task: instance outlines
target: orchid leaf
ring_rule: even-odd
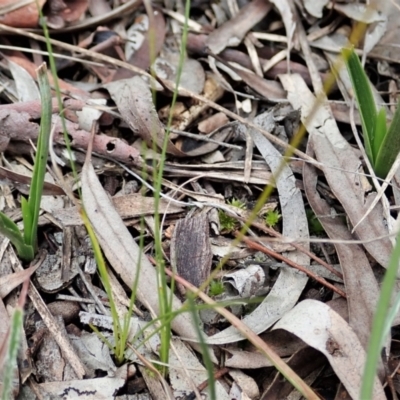
[[[373,166],[375,164],[374,161],[373,151],[374,145],[377,111],[369,80],[362,66],[358,57],[352,48],[343,48],[342,52],[351,80],[355,96],[360,113],[364,138],[365,151]]]

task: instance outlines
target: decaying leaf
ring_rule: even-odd
[[[200,287],[208,277],[211,269],[212,255],[209,234],[209,222],[206,214],[200,214],[194,217],[179,220],[175,227],[171,245],[171,262],[179,275],[195,286]]]
[[[265,17],[266,14],[270,11],[271,7],[269,2],[262,0],[256,0],[249,3],[241,9],[239,13],[209,35],[206,44],[212,53],[218,54],[227,47],[236,47],[241,43],[246,33],[256,24]]]
[[[304,300],[287,313],[282,318],[274,327],[274,329],[283,329],[293,333],[311,346],[323,353],[328,359],[332,367],[350,394],[352,398],[356,399],[360,398],[361,381],[366,357],[366,353],[354,332],[346,322],[334,311],[327,305],[321,302],[313,300]],[[375,380],[373,398],[376,399],[386,399],[381,383],[376,376]]]
[[[357,224],[363,216],[376,195],[372,194],[366,196],[357,176],[354,172],[359,170],[360,162],[357,156],[349,144],[341,135],[335,121],[326,105],[320,107],[310,121],[309,117],[315,104],[315,98],[299,75],[282,75],[281,80],[288,93],[288,98],[294,108],[301,109],[301,117],[309,132],[317,159],[323,164],[324,173],[331,189],[343,206],[353,226]],[[364,246],[367,250],[383,267],[387,267],[392,247],[390,240],[386,237],[379,240],[369,240],[387,236],[388,232],[382,217],[382,208],[379,203],[363,222],[357,226],[356,232],[359,238],[366,241]]]
[[[165,131],[159,119],[153,103],[150,89],[146,83],[138,75],[132,78],[116,81],[105,85],[111,96],[115,102],[120,113],[133,132],[142,138],[151,149],[155,145],[158,149],[162,149],[165,136]],[[172,142],[168,139],[167,144],[167,153],[171,154],[175,156],[183,157],[185,154],[178,150]]]
[[[281,169],[282,156],[265,137],[255,130],[251,130],[251,135],[253,139],[271,170],[276,175],[278,170],[281,170],[276,182],[282,208],[283,234],[292,237],[308,238],[308,225],[301,193],[296,186],[295,179],[290,168],[286,165]],[[251,313],[245,316],[243,320],[256,334],[264,331],[295,305],[308,280],[307,276],[294,270],[285,268],[281,270],[280,274],[272,289],[260,305]],[[234,327],[230,327],[209,338],[207,343],[214,344],[229,343],[243,339],[241,335]],[[287,258],[306,266],[309,262],[308,256],[298,251],[286,253]],[[265,116],[261,115],[255,119],[256,123],[264,127]]]

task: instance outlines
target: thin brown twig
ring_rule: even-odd
[[[233,234],[242,241],[246,243],[249,247],[255,249],[264,253],[279,260],[284,262],[290,266],[296,269],[305,273],[309,276],[340,295],[345,298],[347,297],[344,292],[328,282],[323,278],[322,278],[291,260],[272,250],[267,248],[252,240],[242,235],[237,231]]]
[[[290,245],[294,247],[298,250],[307,255],[312,259],[323,266],[332,273],[336,275],[338,278],[343,279],[343,274],[333,268],[330,264],[323,260],[312,252],[307,249],[299,244],[291,241]],[[251,225],[256,228],[277,238],[282,238],[283,240],[283,235],[271,228],[269,228],[263,224],[258,223],[253,221]],[[246,224],[246,218],[237,215],[234,217]]]

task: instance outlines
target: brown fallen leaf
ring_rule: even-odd
[[[123,219],[136,218],[145,215],[153,215],[155,212],[155,202],[154,197],[145,197],[139,194],[129,194],[131,195],[116,196],[111,199],[112,203],[119,215]],[[62,209],[54,211],[54,218],[61,223],[64,227],[69,226],[79,226],[83,224],[82,220],[76,207],[72,207],[70,208]],[[183,209],[175,204],[169,204],[167,200],[161,199],[158,211],[161,214],[171,214],[183,211]]]
[[[88,7],[88,0],[66,0],[62,1],[58,0],[47,0],[46,15],[47,24],[50,28],[57,29],[63,28],[66,25],[80,20],[83,15],[86,11]]]
[[[0,277],[0,298],[2,299],[8,295],[11,291],[22,283],[32,275],[41,264],[42,263],[37,263],[24,270]]]
[[[29,194],[29,187],[31,183],[31,177],[17,173],[11,170],[7,169],[3,167],[0,167],[0,179],[4,180],[17,185],[21,193],[25,194]],[[48,182],[44,182],[43,195],[64,195],[65,193],[63,189],[59,186]]]
[[[379,294],[379,288],[376,279],[366,255],[364,251],[360,245],[353,245],[334,243],[343,273],[349,311],[349,323],[356,333],[365,350],[368,344],[375,310]],[[317,177],[315,169],[308,164],[304,164],[303,177],[305,192],[310,205],[316,215],[327,215],[327,218],[318,218],[324,229],[331,239],[342,240],[351,240],[352,236],[348,229],[342,221],[341,216],[331,217],[331,208],[326,201],[319,194],[316,189]],[[309,145],[308,154],[313,155]]]
[[[227,47],[234,47],[239,45],[248,31],[265,17],[272,7],[269,1],[262,0],[255,0],[250,2],[239,11],[236,16],[230,19],[217,29],[212,32],[207,38],[206,45],[213,54],[218,54]]]
[[[327,305],[319,301],[313,300],[304,300],[283,316],[281,320],[277,322],[273,329],[283,329],[292,333],[297,336],[309,345],[318,350],[326,356],[333,369],[350,394],[352,398],[356,399],[360,398],[360,391],[363,372],[366,360],[366,353],[354,332],[344,319]],[[382,385],[378,378],[375,376],[374,383],[373,399],[380,400],[386,399]]]
[[[13,27],[28,28],[33,28],[37,27],[38,22],[39,18],[39,14],[36,2],[30,2],[22,6],[15,7],[15,0],[0,0],[0,8],[2,16],[1,20],[3,24],[8,25]],[[39,7],[41,7],[45,4],[46,0],[38,0]]]
[[[171,243],[171,262],[182,277],[195,286],[200,287],[208,277],[210,273],[212,261],[212,255],[209,234],[209,222],[206,214],[200,214],[194,217],[185,219],[180,219],[175,226],[173,237]]]
[[[121,80],[110,83],[104,86],[109,92],[123,118],[135,134],[141,137],[147,144],[152,149],[155,143],[159,149],[162,149],[165,136],[165,130],[159,119],[153,103],[151,92],[147,84],[138,75],[132,78]],[[172,142],[168,139],[166,152],[179,157],[184,157],[186,154],[178,150]]]
[[[134,23],[127,31],[127,36],[128,40],[125,47],[125,55],[129,64],[134,65],[145,70],[149,68],[151,64],[151,57],[157,56],[163,47],[166,33],[166,26],[163,14],[159,11],[155,9],[153,18],[148,18],[148,16],[143,14],[137,17]],[[116,81],[133,77],[135,73],[124,68],[119,68],[116,72],[112,81]],[[149,45],[151,36],[152,40],[152,46]]]
[[[316,101],[315,96],[310,92],[303,79],[298,75],[293,75],[281,75],[280,79],[288,93],[288,99],[294,108],[301,110],[301,118],[309,133],[317,159],[323,164],[323,171],[331,189],[344,208],[353,226],[357,224],[364,215],[375,197],[376,192],[366,196],[358,178],[353,171],[359,171],[360,161],[348,142],[341,135],[328,106],[324,105],[319,108],[310,122],[309,118]],[[357,228],[356,233],[361,240],[365,240],[364,247],[383,267],[387,267],[392,248],[392,244],[387,236],[388,232],[383,219],[382,206],[380,202]],[[385,237],[379,240],[371,240],[379,237]]]

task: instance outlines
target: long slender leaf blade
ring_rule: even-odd
[[[24,227],[24,237],[25,243],[29,243],[31,242],[30,237],[32,230],[32,221],[33,223],[31,209],[28,202],[25,197],[21,196],[21,208]]]
[[[37,151],[35,159],[33,174],[28,203],[31,211],[32,221],[32,225],[30,231],[25,234],[26,243],[36,248],[37,244],[37,227],[39,215],[41,198],[43,193],[43,186],[49,150],[49,143],[51,127],[52,103],[51,90],[47,75],[47,69],[45,64],[42,64],[37,70],[39,87],[40,91],[42,108],[41,113],[41,119],[40,132],[37,145]]]
[[[373,149],[372,149],[374,157],[375,163],[376,163],[377,157],[380,150],[380,148],[384,140],[387,133],[386,116],[386,112],[385,108],[381,108],[378,113],[377,115],[376,122],[374,130],[374,136]]]
[[[21,338],[21,331],[23,319],[23,311],[19,306],[14,310],[11,322],[11,327],[9,341],[7,348],[6,362],[3,369],[4,373],[3,378],[3,388],[1,398],[3,400],[7,400],[11,398],[12,382],[13,377],[16,367],[16,362],[18,350]]]
[[[384,179],[387,175],[395,160],[400,151],[400,109],[399,105],[398,105],[392,121],[388,130],[380,146],[376,159],[375,168],[375,172],[379,177]]]
[[[34,255],[33,248],[25,244],[24,238],[21,233],[17,225],[8,217],[4,214],[0,212],[0,233],[7,237],[15,247],[20,257],[28,261],[33,259]]]
[[[375,160],[373,152],[375,127],[376,125],[377,111],[369,80],[362,66],[358,57],[354,51],[354,49],[344,48],[342,52],[351,80],[361,117],[362,126],[364,135],[365,150],[372,164],[375,165]]]
[[[381,287],[381,292],[373,319],[372,330],[367,351],[367,359],[365,364],[360,397],[362,399],[368,399],[372,398],[374,379],[377,369],[382,349],[385,339],[385,327],[390,316],[389,310],[392,299],[393,290],[396,284],[400,254],[400,233],[398,233],[396,239],[396,244],[391,255],[390,260]],[[395,115],[398,114],[397,109]]]

